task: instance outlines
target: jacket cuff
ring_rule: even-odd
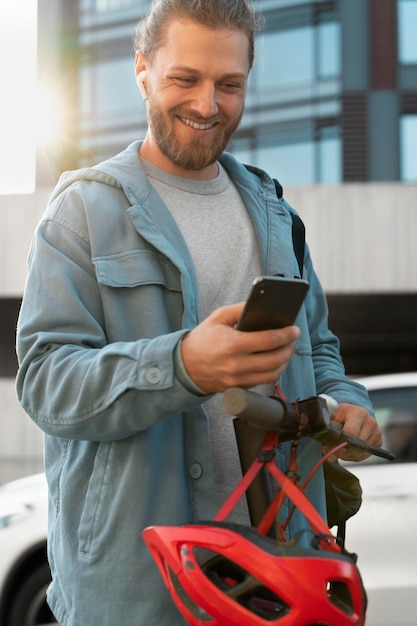
[[[191,393],[198,396],[206,396],[208,395],[199,388],[190,377],[187,372],[184,365],[182,358],[181,351],[181,343],[185,335],[183,335],[176,345],[174,353],[174,365],[176,376],[182,385]]]

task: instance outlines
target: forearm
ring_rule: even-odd
[[[184,330],[172,328],[167,322],[160,289],[152,301],[147,286],[145,296],[141,287],[120,289],[105,300],[94,269],[88,242],[59,224],[51,222],[41,225],[31,250],[28,279],[18,324],[17,347],[20,368],[17,379],[17,393],[23,407],[45,432],[64,437],[82,439],[116,439],[126,437],[168,416],[201,404],[201,399],[177,379],[174,352]],[[150,318],[144,313],[147,309],[155,313]],[[106,288],[108,293],[117,289]]]
[[[202,400],[185,388],[176,377],[172,355],[179,337],[178,333],[148,341],[122,342],[94,350],[80,347],[65,346],[49,351],[41,358],[22,362],[17,379],[17,392],[23,407],[36,423],[47,433],[66,438],[104,440],[127,437],[173,414],[196,407]]]

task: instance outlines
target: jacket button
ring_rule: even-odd
[[[193,463],[190,467],[189,471],[191,478],[196,479],[200,478],[203,472],[202,467],[199,463]]]
[[[147,370],[147,372],[146,370],[145,377],[148,383],[157,385],[161,380],[162,376],[160,369],[156,367],[152,367]]]

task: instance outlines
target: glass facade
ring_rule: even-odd
[[[290,184],[315,183],[335,183],[341,181],[341,143],[338,122],[341,63],[340,28],[335,2],[309,3],[283,9],[273,7],[277,2],[269,2],[266,14],[266,30],[257,40],[257,55],[248,86],[247,108],[240,128],[229,149],[238,156],[270,171]],[[145,111],[137,91],[133,70],[132,34],[137,21],[149,8],[150,2],[137,0],[80,0],[79,37],[81,45],[79,76],[80,83],[79,96],[80,118],[79,136],[81,165],[99,161],[146,132]]]
[[[417,0],[398,0],[398,40],[399,62],[403,64],[417,64],[417,39],[416,35],[417,21]]]
[[[253,69],[249,87],[257,95],[260,105],[259,122],[250,129],[241,128],[231,146],[232,152],[269,171],[289,184],[337,183],[342,181],[341,146],[339,120],[340,110],[341,40],[341,32],[337,10],[329,11],[329,2],[321,9],[317,2],[314,9],[305,5],[292,13],[278,10],[266,16],[267,28],[265,34],[259,37],[257,57]],[[268,106],[268,116],[263,116],[262,105]],[[268,123],[262,121],[269,117]]]
[[[371,0],[365,0],[359,5],[365,23],[361,40],[360,29],[351,30],[358,17],[348,19],[354,8],[349,0],[317,0],[313,2],[297,0],[259,0],[258,4],[265,17],[265,30],[257,39],[257,54],[249,82],[245,113],[241,125],[228,148],[240,159],[266,169],[286,184],[336,184],[344,181],[377,179],[378,156],[372,164],[372,121],[376,119],[370,96],[370,78],[366,79],[371,25]],[[78,118],[77,141],[80,149],[76,166],[97,162],[115,153],[146,132],[146,113],[134,79],[132,35],[137,22],[149,9],[151,0],[79,0],[76,34],[78,45]],[[397,145],[390,148],[396,167],[381,162],[381,167],[394,172],[389,179],[417,181],[412,153],[417,151],[414,126],[417,107],[409,92],[417,89],[412,77],[417,74],[417,41],[413,28],[417,21],[417,0],[397,0],[398,46],[398,84],[395,89],[407,92],[401,101],[407,102],[388,124],[394,128]],[[346,75],[366,77],[352,88],[346,84]],[[379,69],[385,75],[385,65]]]
[[[417,114],[415,115],[406,115],[401,118],[400,123],[401,162],[401,179],[405,182],[417,182]]]
[[[398,0],[398,62],[403,71],[402,80],[404,87],[414,89],[414,97],[413,91],[409,90],[410,96],[405,106],[399,122],[400,164],[400,178],[405,182],[417,182],[417,39],[416,35],[417,19],[417,0]]]

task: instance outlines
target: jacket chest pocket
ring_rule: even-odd
[[[144,250],[93,259],[97,278],[100,287],[107,335],[109,341],[129,341],[145,337],[150,338],[182,328],[183,302],[180,271],[168,259],[159,253],[148,250]]]

